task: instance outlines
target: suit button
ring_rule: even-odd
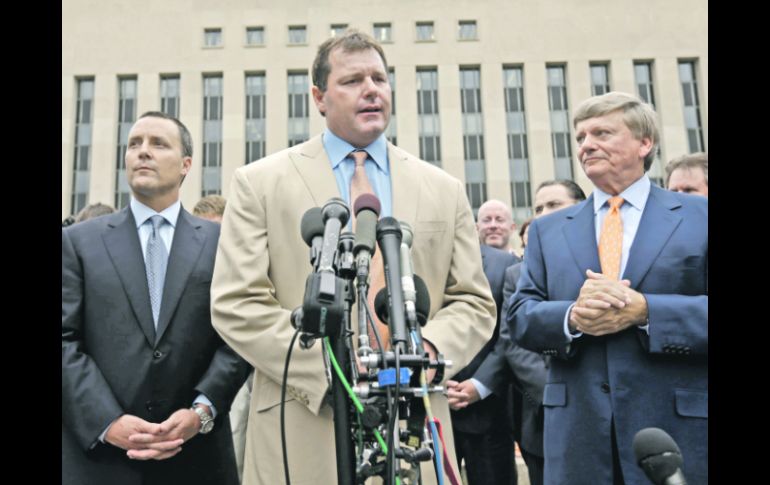
[[[154,358],[158,359],[162,357],[163,355],[163,353],[159,350],[155,350],[153,354]]]
[[[605,393],[609,393],[610,391],[610,387],[608,383],[604,382],[605,383],[602,383],[600,387],[601,391]]]

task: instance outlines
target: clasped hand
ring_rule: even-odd
[[[129,458],[139,460],[163,460],[174,456],[180,452],[182,444],[197,434],[200,427],[200,419],[194,411],[189,409],[179,409],[166,420],[160,423],[151,423],[133,415],[125,414],[118,418],[110,427],[105,436],[105,441],[113,445],[126,450]]]
[[[570,329],[596,336],[617,333],[633,325],[643,324],[647,319],[647,305],[646,300],[642,294],[630,288],[630,280],[611,280],[602,274],[590,270],[586,270],[587,279],[582,286],[577,300],[570,313],[569,322]]]

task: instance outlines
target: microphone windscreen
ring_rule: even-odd
[[[389,322],[389,308],[387,296],[387,292],[386,288],[380,289],[375,297],[374,304],[374,309],[377,316],[381,322],[388,324]]]
[[[633,448],[637,462],[652,455],[658,455],[667,452],[675,453],[681,455],[680,449],[671,436],[660,428],[649,427],[641,430],[637,432],[633,440]]]
[[[367,249],[369,253],[374,254],[376,247],[376,230],[378,217],[377,213],[371,210],[363,210],[357,213],[356,220],[356,227],[354,253],[358,253],[359,249]],[[359,202],[363,196],[358,198]]]
[[[325,230],[321,207],[314,207],[306,211],[301,220],[301,235],[303,239],[308,246],[311,246],[313,238],[317,236],[323,236]]]
[[[359,213],[363,210],[369,210],[374,212],[378,217],[381,210],[381,204],[378,198],[374,194],[366,193],[359,196],[354,203],[354,214],[358,217]]]
[[[377,239],[380,243],[383,236],[390,234],[395,235],[398,241],[399,245],[402,237],[402,233],[399,222],[393,217],[384,217],[379,220],[376,227]]]
[[[422,326],[426,325],[430,311],[430,298],[427,286],[423,279],[419,275],[413,275],[416,297],[415,307],[418,323]]]
[[[331,218],[339,219],[342,226],[346,224],[350,216],[350,211],[344,200],[338,197],[333,197],[325,203],[322,209],[322,215],[324,223]]]

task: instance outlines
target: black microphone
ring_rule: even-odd
[[[314,207],[305,212],[301,221],[301,234],[304,241],[310,248],[310,262],[315,272],[317,269],[318,257],[321,251],[324,232],[324,225],[321,208]]]
[[[384,217],[377,224],[377,238],[382,254],[388,300],[390,309],[390,317],[391,337],[394,345],[401,344],[402,352],[407,341],[404,300],[400,272],[400,247],[402,236],[400,225],[397,220],[391,217]]]
[[[637,463],[641,467],[648,478],[656,485],[687,485],[682,471],[683,461],[680,449],[671,436],[661,429],[650,427],[638,431],[633,440],[633,447]]]

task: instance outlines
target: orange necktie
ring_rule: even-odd
[[[367,299],[369,306],[372,310],[372,316],[385,349],[390,348],[389,340],[390,336],[388,326],[381,322],[377,317],[374,311],[374,300],[376,295],[381,289],[385,287],[384,274],[384,269],[382,260],[381,251],[377,250],[372,258],[369,269],[370,279],[370,284],[368,292]],[[365,169],[365,162],[368,157],[368,153],[362,150],[358,150],[350,153],[355,162],[355,168],[350,187],[350,202],[352,206],[360,195],[367,193],[374,194],[374,191],[368,178]],[[378,349],[377,340],[371,327],[367,325],[371,349]],[[355,231],[355,214],[353,217],[353,227]]]
[[[608,200],[610,208],[604,219],[599,240],[599,254],[602,273],[609,278],[615,280],[619,279],[621,260],[623,236],[623,227],[620,212],[620,208],[624,201],[623,197],[615,196]]]

